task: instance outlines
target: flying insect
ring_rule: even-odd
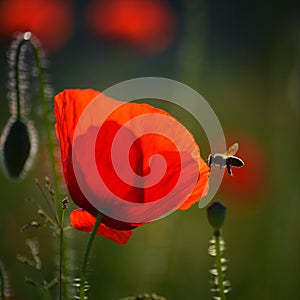
[[[240,148],[239,147],[238,143],[235,143],[231,146],[230,146],[226,152],[222,154],[221,153],[211,154],[209,156],[207,160],[208,166],[211,167],[211,165],[218,166],[220,166],[220,169],[225,168],[227,169],[228,174],[232,176],[233,174],[231,167],[242,167],[245,165],[241,158],[234,156],[238,150]]]

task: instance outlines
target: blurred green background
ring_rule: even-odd
[[[228,216],[223,232],[227,247],[225,256],[229,259],[227,277],[231,282],[233,289],[227,299],[260,300],[300,299],[299,283],[300,277],[299,159],[300,101],[300,1],[215,1],[177,0],[164,2],[171,12],[173,25],[168,44],[162,47],[152,47],[161,42],[146,37],[140,44],[123,36],[121,44],[118,38],[92,32],[90,21],[92,17],[87,13],[97,1],[77,1],[67,2],[68,15],[54,18],[55,14],[48,17],[53,21],[41,25],[55,32],[54,38],[41,33],[40,39],[50,48],[47,55],[49,63],[48,73],[55,93],[67,88],[93,88],[101,91],[112,85],[135,77],[150,76],[166,77],[185,83],[200,93],[209,103],[219,118],[228,141],[240,141],[240,156],[247,163],[239,180],[238,170],[233,178],[226,178],[216,198],[228,206]],[[206,220],[206,212],[196,205],[187,211],[175,213],[162,220],[137,229],[126,246],[120,246],[102,237],[96,238],[88,269],[88,278],[91,284],[90,299],[112,300],[146,291],[155,292],[171,300],[192,299],[211,299],[209,270],[214,262],[207,254],[208,244],[212,231]],[[20,227],[37,218],[37,206],[47,207],[33,180],[37,177],[42,182],[45,175],[50,175],[39,100],[33,90],[32,105],[32,118],[38,131],[39,147],[35,163],[24,180],[17,182],[10,181],[2,171],[0,177],[1,196],[0,223],[0,233],[1,239],[0,258],[6,269],[15,299],[41,299],[36,288],[24,283],[24,276],[50,281],[56,272],[55,264],[58,260],[56,242],[47,228],[31,229],[20,233]],[[6,0],[1,0],[0,5],[0,126],[3,130],[9,117],[7,94],[7,71],[6,53],[11,39],[4,32],[4,13],[11,20],[18,20],[22,14],[32,16],[44,13],[43,20],[47,20],[47,12],[52,9],[45,4],[28,12],[24,9],[21,13],[5,7]],[[43,271],[38,272],[16,260],[16,254],[27,254],[25,239],[35,236],[39,239]],[[69,255],[71,270],[78,268],[88,234],[72,230],[69,241],[70,249]],[[179,118],[194,134],[200,145],[202,157],[206,158],[210,152],[205,138],[199,138],[198,129],[189,116],[182,114]],[[164,33],[165,18],[147,19],[147,12],[141,11],[143,22],[157,22]],[[55,44],[55,36],[60,34],[60,29],[55,27],[57,22],[61,26],[69,26],[61,40]],[[121,21],[118,15],[112,22]],[[58,1],[43,1],[54,4]]]

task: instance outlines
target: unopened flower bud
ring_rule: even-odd
[[[220,229],[223,225],[225,221],[226,217],[226,207],[219,202],[213,202],[207,209],[207,217],[209,222],[212,227],[216,230]]]
[[[1,149],[2,159],[4,166],[6,172],[8,176],[14,179],[19,179],[29,167],[33,152],[35,146],[32,140],[34,136],[33,127],[29,124],[23,121],[17,119],[11,118],[7,124],[3,134],[1,138]]]

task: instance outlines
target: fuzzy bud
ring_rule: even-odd
[[[226,207],[219,202],[213,202],[207,209],[207,217],[210,224],[215,230],[219,230],[223,225],[225,221],[226,217]]]
[[[27,123],[17,119],[11,118],[7,124],[3,134],[1,138],[1,151],[3,164],[6,172],[8,176],[14,179],[20,179],[28,167],[29,167],[33,152],[34,148],[33,138],[34,136],[33,131],[33,127]]]

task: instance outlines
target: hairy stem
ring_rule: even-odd
[[[49,108],[47,100],[45,85],[44,71],[42,63],[42,57],[41,59],[39,48],[34,44],[32,40],[29,40],[34,52],[35,61],[37,66],[38,72],[39,91],[40,93],[41,101],[43,112],[44,124],[46,131],[48,146],[48,156],[49,154],[51,168],[53,179],[55,193],[56,207],[56,212],[58,215],[58,219],[61,220],[62,214],[61,194],[60,190],[58,173],[55,160],[55,150],[52,133],[53,129],[53,124],[49,117]]]
[[[35,61],[37,69],[37,77],[39,85],[39,90],[42,108],[43,112],[44,126],[46,131],[47,141],[48,145],[47,146],[50,163],[53,179],[55,194],[55,202],[57,219],[59,220],[60,232],[59,251],[60,255],[59,266],[59,299],[61,300],[63,296],[63,279],[65,251],[63,246],[64,242],[64,215],[62,207],[62,203],[61,194],[59,183],[59,178],[55,160],[55,150],[52,133],[53,129],[53,125],[50,119],[49,112],[49,108],[47,100],[45,81],[45,77],[42,59],[39,48],[34,42],[31,38],[31,35],[28,36],[28,33],[24,33],[24,40],[29,42],[33,50],[34,56]],[[67,297],[66,290],[64,296],[65,300]]]
[[[59,239],[60,237],[59,248],[59,291],[60,299],[62,298],[63,292],[63,288],[64,262],[65,255],[64,246],[64,222],[65,210],[62,210],[61,220],[60,225],[60,234]],[[67,296],[66,294],[65,296]]]
[[[223,274],[221,258],[222,258],[221,243],[221,235],[219,230],[217,230],[214,232],[215,242],[216,253],[215,260],[215,264],[217,271],[218,285],[220,297],[221,300],[226,300],[226,298],[224,290],[224,278]]]
[[[16,99],[16,115],[18,122],[21,118],[21,96],[20,79],[20,75],[19,68],[21,57],[21,50],[23,46],[27,43],[27,40],[26,39],[22,39],[18,45],[16,51],[16,59],[14,62],[15,81]]]

